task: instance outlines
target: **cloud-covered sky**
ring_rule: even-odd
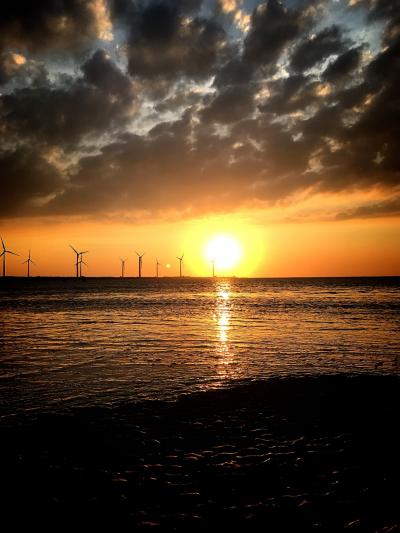
[[[400,0],[217,0],[2,0],[0,10],[0,193],[4,218],[39,216],[127,217],[194,216],[253,208],[264,209],[330,195],[341,196],[340,206],[326,215],[336,220],[400,216]]]

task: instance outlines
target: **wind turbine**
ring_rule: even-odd
[[[81,267],[80,260],[83,258],[79,256],[81,256],[89,251],[78,252],[72,245],[69,245],[76,255],[76,265],[75,263],[76,269],[76,278],[80,278],[79,277],[81,274]]]
[[[177,259],[178,259],[180,263],[179,264],[179,277],[182,277],[182,264],[184,255],[183,253],[181,257],[177,257]]]
[[[163,265],[157,261],[159,260],[156,257],[156,276],[158,279],[159,275],[159,266]]]
[[[29,249],[28,259],[21,264],[27,264],[27,276],[29,279],[30,275],[30,263],[31,263],[36,266],[36,263],[31,260],[31,254]]]
[[[215,275],[215,261],[217,260],[213,259],[210,261],[212,264],[212,276],[214,279]]]
[[[138,277],[141,278],[142,276],[142,259],[145,254],[144,253],[140,255],[138,252],[135,252],[138,257]]]
[[[0,237],[3,249],[3,251],[0,255],[0,258],[2,255],[3,259],[3,277],[5,277],[6,273],[6,254],[8,253],[16,256],[20,255],[6,249],[5,244],[2,238]]]
[[[124,278],[125,264],[125,263],[127,260],[128,259],[124,259],[120,258],[121,264],[121,277]]]

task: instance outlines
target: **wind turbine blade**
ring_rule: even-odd
[[[1,258],[5,253],[5,251],[3,251],[0,255]]]
[[[31,263],[36,266],[38,265],[35,263],[35,262],[31,260]]]
[[[69,245],[72,250],[77,254],[78,254],[78,253],[75,248],[71,245]]]
[[[4,251],[5,249],[5,245],[3,240],[1,236],[0,238],[2,243],[3,249]]]
[[[5,250],[5,252],[16,256],[19,256],[19,254],[13,252],[8,250]]]
[[[29,260],[27,260],[23,262],[20,264],[25,264],[29,262]]]
[[[90,251],[84,251],[80,252],[80,256],[81,255],[88,253]]]

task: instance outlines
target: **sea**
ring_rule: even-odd
[[[148,400],[174,401],[182,395],[273,377],[349,373],[400,374],[400,278],[296,278],[286,279],[188,278],[29,278],[9,278],[0,282],[0,417],[12,417],[21,413],[56,412],[91,406],[113,407],[118,404]]]

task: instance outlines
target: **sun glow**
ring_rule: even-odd
[[[239,262],[243,254],[242,248],[237,240],[231,236],[227,235],[217,235],[210,240],[206,245],[204,251],[206,259],[211,262],[215,262],[215,268],[221,270],[226,270],[235,267]]]

